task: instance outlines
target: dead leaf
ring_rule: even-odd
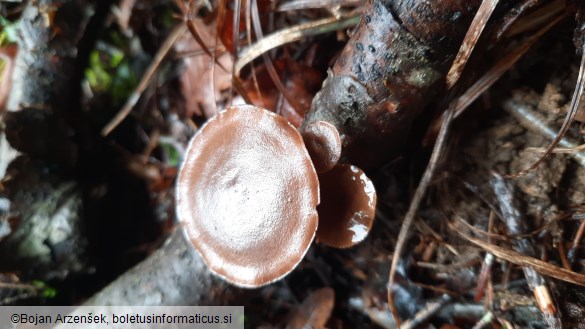
[[[219,36],[226,48],[230,53],[234,53],[234,10],[228,6],[225,6],[223,11],[219,17],[217,28],[219,32]],[[244,32],[246,31],[246,14],[247,0],[241,0],[240,7],[239,27],[238,32],[240,45],[246,41],[246,36]],[[256,3],[263,24],[265,23],[267,16],[266,14],[270,11],[271,5],[271,1],[265,0],[258,0]],[[250,31],[248,32],[251,33],[251,38],[255,38],[254,32]]]
[[[305,114],[310,108],[313,97],[319,89],[323,80],[322,74],[315,69],[294,60],[287,55],[277,59],[273,63],[279,75],[283,76],[283,84],[288,92],[297,102],[299,109],[296,109],[282,96],[282,105],[278,109],[278,104],[281,94],[272,81],[264,64],[258,66],[255,70],[256,75],[260,92],[259,94],[251,78],[244,83],[244,87],[250,99],[254,105],[262,107],[272,111],[277,111],[295,126],[299,127]]]
[[[333,288],[325,287],[327,288],[322,288],[315,291],[308,296],[298,308],[293,311],[287,325],[286,329],[292,329],[315,328],[315,329],[324,328],[331,315],[334,306],[335,298],[335,294]]]
[[[228,90],[231,85],[231,72],[228,72],[217,66],[212,70],[213,61],[196,42],[191,34],[186,33],[175,43],[175,50],[179,53],[195,54],[197,55],[183,57],[185,68],[180,77],[182,94],[185,100],[186,115],[190,117],[194,115],[210,118],[216,114],[216,102],[221,100],[221,96],[222,92]],[[218,49],[215,44],[215,22],[207,25],[200,20],[193,20],[193,23],[206,46],[210,49]],[[231,69],[232,65],[232,60],[229,54],[225,52],[217,56],[217,61],[225,68]]]

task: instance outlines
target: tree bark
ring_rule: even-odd
[[[84,303],[86,305],[106,306],[110,305],[141,306],[167,305],[171,306],[186,305],[217,305],[228,304],[243,290],[230,286],[209,271],[202,258],[189,243],[183,233],[181,228],[178,228],[155,253],[121,276]]]
[[[82,74],[75,74],[81,64],[79,44],[95,8],[94,3],[80,0],[60,1],[29,1],[17,25],[18,49],[12,76],[12,88],[6,105],[7,111],[3,118],[6,125],[5,133],[0,138],[0,174],[3,178],[6,172],[10,178],[5,181],[0,197],[5,197],[9,205],[8,209],[0,209],[0,221],[5,221],[9,228],[8,234],[0,239],[0,262],[2,270],[19,270],[26,277],[31,276],[41,279],[48,279],[80,270],[84,265],[86,241],[83,237],[83,220],[81,203],[82,191],[71,173],[77,161],[77,144],[71,139],[72,128],[63,112],[63,103],[79,111],[79,95],[71,90],[70,85],[80,85]]]

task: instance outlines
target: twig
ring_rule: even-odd
[[[418,327],[422,324],[441,309],[449,302],[451,301],[451,297],[445,293],[438,301],[428,303],[423,309],[416,313],[414,317],[409,320],[404,322],[401,326],[402,329],[414,329]]]
[[[162,61],[176,41],[187,29],[187,25],[183,24],[179,24],[173,29],[156,54],[153,60],[142,77],[139,83],[129,97],[124,105],[120,110],[101,131],[102,135],[106,136],[112,132],[128,115],[139,99],[143,91],[145,90]]]
[[[324,8],[328,8],[346,6],[357,6],[362,5],[366,2],[362,0],[302,0],[291,0],[289,1],[278,2],[275,11],[279,12],[283,12],[295,10],[310,9]]]
[[[5,298],[0,300],[0,305],[15,305],[15,303],[21,300],[25,300],[36,296],[36,293],[26,292],[25,293],[19,294],[15,296]]]
[[[569,249],[567,257],[570,264],[574,263],[575,259],[576,251],[579,245],[579,242],[583,236],[585,232],[585,220],[582,219],[582,221],[576,233],[572,244],[570,249]]]
[[[557,247],[561,261],[562,264],[564,268],[568,270],[572,270],[571,265],[567,257],[567,251],[564,243],[558,243],[558,247]]]
[[[469,28],[458,53],[447,75],[446,82],[447,80],[447,88],[451,89],[459,79],[468,60],[472,51],[474,48],[481,34],[499,1],[500,0],[487,0],[482,1],[481,5]]]
[[[480,329],[488,325],[493,319],[493,314],[491,311],[487,313],[471,328],[474,329]]]
[[[478,280],[478,284],[475,296],[475,300],[478,301],[482,299],[484,289],[485,289],[491,276],[491,268],[493,263],[494,257],[492,253],[486,253],[480,272],[480,276]]]
[[[303,38],[330,32],[346,28],[356,25],[360,20],[360,13],[355,13],[349,16],[340,19],[334,18],[328,18],[315,21],[308,23],[302,24],[273,33],[263,38],[254,44],[245,49],[236,63],[234,75],[238,76],[242,68],[258,57],[272,49],[276,48],[284,44],[301,40]]]
[[[503,220],[506,225],[508,232],[513,235],[519,235],[524,234],[530,231],[527,225],[518,200],[515,196],[514,186],[500,175],[494,172],[490,181],[500,208]],[[546,323],[552,328],[561,328],[562,326],[557,306],[552,298],[547,280],[533,269],[529,267],[523,267],[523,271],[525,275],[528,285],[533,292],[543,314]],[[519,252],[525,255],[535,257],[537,253],[532,240],[528,238],[514,240],[514,249]]]
[[[0,288],[7,289],[14,289],[31,290],[36,291],[44,289],[42,287],[38,287],[30,284],[14,283],[6,283],[0,282]]]
[[[557,132],[544,123],[542,119],[533,111],[530,105],[521,102],[512,98],[507,100],[503,104],[503,109],[517,119],[521,125],[528,129],[541,134],[550,139],[557,137]],[[558,144],[565,148],[576,148],[580,145],[567,137],[562,137]],[[581,152],[575,152],[570,155],[580,164],[585,167],[585,155]]]

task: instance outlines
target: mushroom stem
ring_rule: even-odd
[[[180,229],[177,229],[156,252],[130,270],[125,273],[84,303],[84,305],[118,305],[122,306],[135,305],[139,306],[162,305],[211,305],[226,304],[237,296],[240,289],[232,287],[211,273],[200,256],[192,247],[186,239]]]

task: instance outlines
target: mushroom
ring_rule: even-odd
[[[336,248],[345,248],[350,247],[364,240],[367,236],[372,226],[375,217],[376,197],[375,189],[371,181],[362,170],[352,165],[342,164],[325,173],[319,175],[321,190],[321,203],[318,207],[319,219],[319,226],[317,232],[317,241]]]
[[[243,287],[258,287],[278,280],[294,269],[304,256],[314,238],[318,220],[316,208],[319,202],[319,184],[317,175],[299,132],[282,117],[257,107],[247,105],[228,108],[207,122],[190,142],[177,181],[177,214],[187,237],[213,272],[232,284]]]
[[[314,165],[318,173],[323,173],[332,169],[340,159],[342,150],[342,145],[338,130],[330,123],[323,121],[316,121],[301,129],[301,134]]]

